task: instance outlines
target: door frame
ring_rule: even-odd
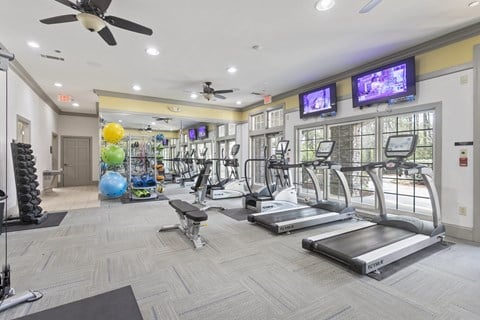
[[[90,174],[89,175],[88,184],[91,185],[93,184],[92,175],[92,137],[88,136],[81,136],[61,135],[61,161],[60,166],[64,171],[64,139],[67,138],[77,138],[88,139],[89,141],[89,170]],[[61,185],[63,188],[65,179],[62,178]]]

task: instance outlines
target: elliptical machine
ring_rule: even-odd
[[[240,179],[238,172],[239,162],[236,157],[240,149],[240,144],[234,144],[231,150],[231,158],[227,157],[228,158],[223,159],[223,164],[226,170],[228,178],[219,182],[218,184],[208,186],[207,192],[207,196],[213,200],[231,198],[241,197],[248,193],[248,189],[246,183],[245,178]]]
[[[249,184],[246,183],[250,193],[243,198],[243,207],[258,212],[280,211],[297,208],[306,207],[298,204],[296,188],[293,185],[290,179],[289,168],[285,156],[288,149],[289,140],[282,140],[278,142],[275,150],[275,154],[270,157],[265,159],[265,180],[266,186],[257,193],[253,193]],[[258,159],[248,159],[245,163],[245,172],[247,172],[247,164],[251,161],[258,161]]]

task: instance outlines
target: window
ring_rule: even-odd
[[[256,159],[264,159],[265,155],[264,149],[265,147],[265,143],[266,139],[264,135],[259,136],[251,137],[251,144],[250,142],[251,150],[251,158]],[[250,163],[250,167],[252,179],[252,184],[264,184],[265,180],[264,176],[265,174],[265,165],[264,161],[254,161]]]
[[[335,125],[329,126],[330,139],[336,141],[336,145],[331,157],[332,161],[340,163],[344,166],[360,166],[364,164],[376,161],[376,119],[371,119],[363,121],[346,124]],[[352,202],[364,205],[375,206],[375,190],[372,182],[366,172],[362,171],[354,171],[345,174],[352,194]],[[330,187],[330,194],[340,196],[341,188],[338,180],[331,176]]]
[[[31,139],[30,138],[30,121],[18,115],[17,116],[17,137],[16,142],[21,143],[30,143]]]
[[[228,124],[228,134],[229,136],[236,135],[236,124]]]
[[[283,126],[283,108],[279,108],[281,109],[277,109],[269,111],[267,113],[268,124],[268,128],[271,128]]]
[[[317,145],[320,141],[325,140],[325,131],[323,125],[322,127],[312,128],[300,130],[299,134],[300,150],[298,158],[300,162],[310,161],[315,159],[315,154]],[[305,170],[297,169],[295,173],[298,182],[297,189],[298,194],[302,195],[302,197],[309,198],[311,199],[310,194],[314,195],[315,189],[314,191],[313,183],[311,177],[307,174]],[[324,170],[314,170],[315,173],[323,189],[323,183],[324,179],[323,174]]]
[[[224,137],[225,137],[225,125],[219,125],[218,128],[218,136],[219,138]]]
[[[418,135],[418,141],[416,151],[408,160],[434,168],[434,127],[435,112],[431,110],[418,112],[384,116],[350,123],[333,124],[326,127],[329,139],[336,141],[336,145],[330,159],[345,166],[359,166],[372,162],[385,160],[384,147],[389,136],[393,135],[414,133]],[[402,175],[401,172],[382,170],[380,174],[383,184],[387,209],[391,212],[402,212],[413,214],[431,215],[431,206],[428,191],[422,180],[421,176]],[[365,171],[345,172],[350,189],[353,203],[368,207],[376,207],[375,189],[371,180]],[[302,129],[298,130],[299,154],[299,161],[313,160],[316,144],[325,137],[323,125],[321,127]],[[329,198],[343,199],[342,189],[335,175],[329,174]],[[303,190],[311,189],[310,182],[298,172],[297,181]],[[322,185],[321,172],[317,172]]]
[[[434,111],[424,112],[385,117],[381,118],[382,136],[382,147],[384,148],[386,142],[389,136],[400,134],[417,134],[418,138],[416,152],[407,160],[426,165],[433,169],[433,143],[434,121]],[[428,190],[424,184],[421,176],[403,175],[399,172],[383,170],[382,173],[383,184],[387,208],[396,210],[422,214],[431,214],[431,207]],[[384,157],[382,148],[382,158]]]
[[[251,124],[250,122],[251,128],[249,128],[253,131],[260,130],[262,130],[266,128],[265,123],[265,114],[263,113],[262,113],[255,115],[251,116]]]

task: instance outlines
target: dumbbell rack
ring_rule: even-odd
[[[17,200],[19,211],[19,218],[22,223],[32,223],[39,224],[47,219],[47,215],[39,205],[42,201],[39,197],[40,193],[38,189],[39,184],[37,180],[38,176],[35,174],[37,170],[35,166],[35,158],[30,144],[18,143],[12,140],[11,147],[13,164],[17,195]]]

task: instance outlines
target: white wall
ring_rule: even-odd
[[[341,121],[342,118],[375,113],[438,102],[442,104],[442,121],[441,125],[442,131],[441,187],[440,191],[442,211],[442,222],[466,228],[473,228],[473,147],[454,147],[454,141],[473,141],[473,73],[471,69],[423,81],[417,82],[417,94],[416,101],[389,106],[385,104],[362,109],[352,108],[352,99],[340,101],[338,105],[338,112],[335,119]],[[285,138],[295,142],[293,145],[299,145],[295,140],[294,127],[298,125],[312,124],[321,125],[325,120],[332,120],[332,118],[316,118],[303,120],[299,118],[299,111],[286,114]],[[468,150],[469,158],[469,167],[459,167],[458,162],[459,151],[464,148]],[[459,215],[459,205],[467,208],[467,216]],[[297,154],[296,149],[293,154]]]
[[[16,128],[17,114],[30,121],[32,149],[36,158],[36,166],[40,191],[43,186],[42,173],[44,170],[51,169],[51,156],[50,152],[51,138],[53,132],[57,132],[57,114],[47,105],[13,72],[9,70],[8,75],[8,119],[5,116],[6,109],[5,104],[5,88],[6,78],[3,72],[0,73],[0,113],[1,117],[0,132],[0,173],[2,178],[0,180],[0,188],[5,190],[5,174],[8,178],[7,187],[9,214],[17,214],[16,204],[16,192],[14,175],[10,147],[9,143],[16,138]],[[5,140],[5,118],[8,124],[8,133]],[[5,173],[5,161],[7,161],[7,172]]]
[[[58,130],[60,149],[59,163],[60,163],[62,150],[61,143],[61,136],[91,137],[92,143],[92,164],[91,181],[98,181],[99,179],[100,144],[99,133],[99,123],[98,119],[94,117],[72,116],[60,115],[58,122]]]

